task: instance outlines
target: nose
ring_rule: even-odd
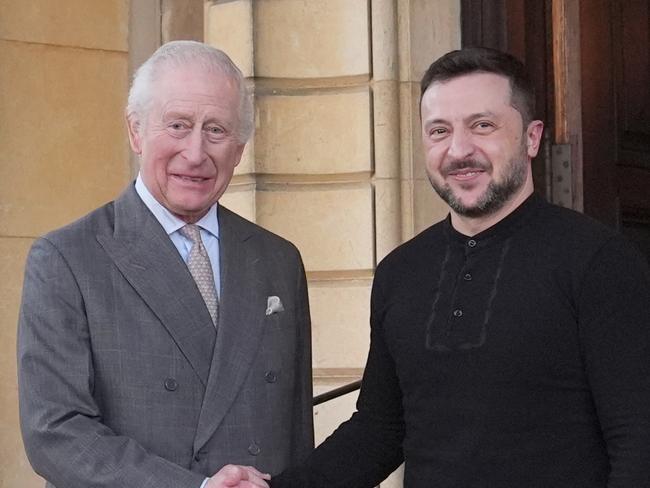
[[[192,164],[199,164],[204,160],[205,156],[204,144],[202,131],[200,127],[194,127],[190,133],[184,138],[185,145],[182,151],[182,155],[186,161]]]
[[[453,131],[449,140],[449,147],[447,153],[449,157],[455,160],[460,160],[465,159],[471,156],[474,150],[474,147],[471,134],[466,129],[457,129]]]

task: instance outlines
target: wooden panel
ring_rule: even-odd
[[[616,133],[616,100],[614,95],[613,50],[611,31],[612,0],[580,0],[581,62],[583,148],[584,186],[584,212],[599,220],[613,226],[618,224],[618,192],[615,173],[617,140]]]
[[[583,185],[582,124],[581,101],[581,82],[580,71],[576,68],[580,63],[580,31],[579,4],[573,0],[554,0],[552,4],[553,48],[554,116],[554,143],[559,144],[568,144],[571,148],[572,197],[571,208],[583,211]]]
[[[617,88],[620,135],[620,156],[619,165],[628,166],[636,166],[650,169],[650,21],[650,2],[643,0],[631,1],[616,1],[613,17],[614,28],[613,32],[616,58],[619,62],[617,68]]]
[[[503,50],[507,50],[506,7],[506,0],[461,0],[461,42],[463,47],[475,46],[488,47]]]
[[[586,213],[617,228],[634,240],[650,258],[650,144],[650,56],[647,51],[650,44],[650,0],[581,0],[581,32],[584,147],[584,192]]]

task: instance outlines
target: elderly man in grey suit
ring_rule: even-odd
[[[164,45],[136,71],[126,112],[131,146],[140,159],[140,176],[120,197],[79,220],[36,241],[27,259],[18,340],[18,354],[21,425],[27,454],[36,472],[57,488],[202,488],[266,486],[268,476],[302,460],[313,447],[310,327],[305,275],[299,253],[292,244],[232,213],[217,203],[230,181],[253,127],[253,106],[241,73],[224,53],[201,43],[178,41]]]

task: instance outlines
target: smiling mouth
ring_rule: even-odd
[[[210,179],[205,177],[191,176],[174,174],[173,177],[182,180],[182,181],[199,183],[207,180]]]
[[[485,170],[481,169],[470,168],[466,168],[461,170],[456,170],[448,172],[447,175],[453,177],[460,179],[468,179],[484,173],[485,173]]]

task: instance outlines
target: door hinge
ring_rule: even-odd
[[[573,184],[571,158],[571,144],[553,144],[551,148],[551,199],[553,203],[563,207],[569,208],[573,208]]]

